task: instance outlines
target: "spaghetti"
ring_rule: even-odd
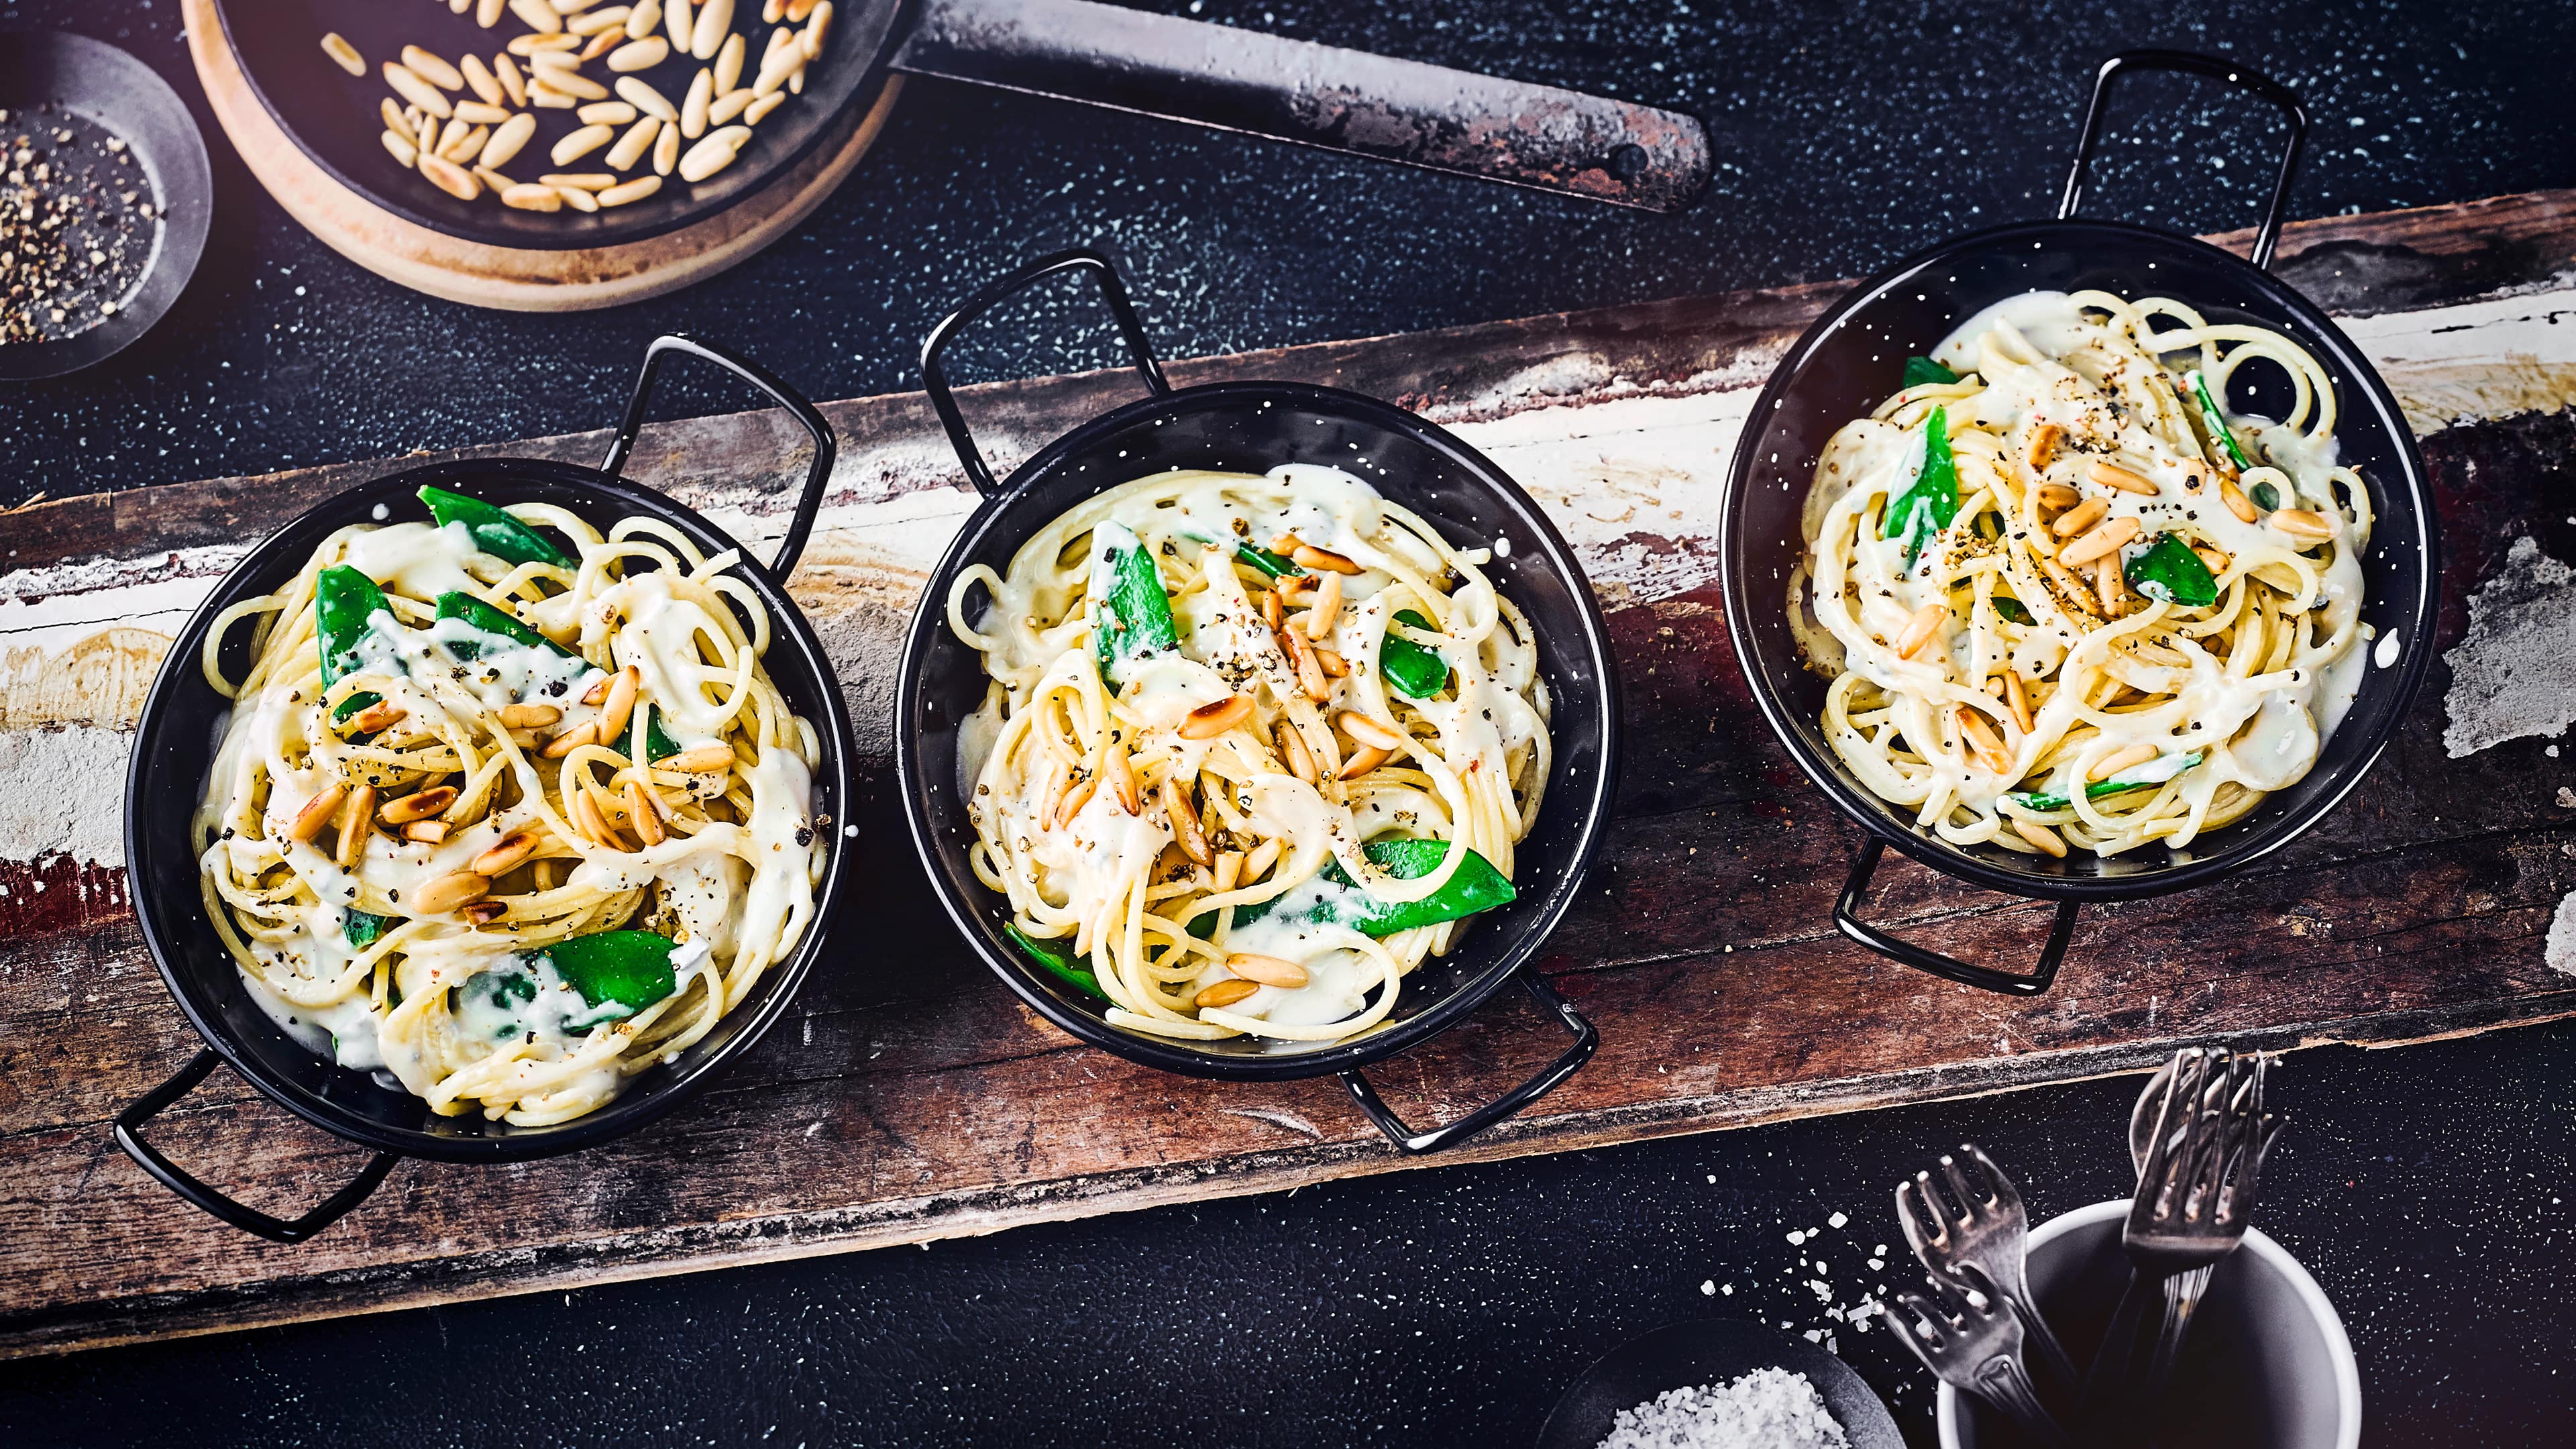
[[[1535,823],[1550,769],[1549,703],[1529,622],[1483,573],[1488,550],[1452,548],[1430,524],[1338,469],[1291,464],[1262,475],[1173,470],[1109,489],[1052,521],[1016,552],[1006,576],[980,564],[961,575],[947,602],[951,630],[982,655],[991,686],[961,735],[960,783],[977,836],[969,855],[979,880],[1008,899],[1014,937],[1035,963],[1103,1003],[1108,1021],[1144,1035],[1203,1041],[1245,1036],[1276,1044],[1339,1042],[1389,1020],[1406,973],[1456,945],[1474,914],[1511,900],[1515,846]],[[980,585],[990,601],[970,620],[969,595]]]
[[[829,826],[814,810],[815,728],[790,710],[761,667],[771,624],[757,595],[678,531],[652,518],[627,517],[604,534],[568,510],[534,503],[506,509],[434,488],[421,491],[437,522],[349,527],[331,534],[283,589],[228,608],[210,630],[200,662],[210,685],[236,701],[193,822],[208,913],[253,996],[281,1027],[320,1053],[422,1097],[434,1111],[539,1127],[575,1118],[614,1098],[630,1077],[689,1048],[740,1002],[811,926]],[[238,682],[218,667],[224,638],[247,620],[254,663]]]
[[[2093,292],[2022,294],[1980,314],[1907,369],[1906,386],[1823,448],[1803,518],[1807,549],[1789,592],[1789,619],[1811,668],[1829,679],[1822,719],[1829,744],[1865,786],[1947,841],[2063,856],[2071,847],[2109,856],[2157,842],[2180,848],[2304,777],[2351,700],[2367,658],[2361,565],[2374,519],[2361,477],[2337,461],[2332,380],[2310,352],[2270,328],[2210,323],[2182,302]],[[2287,373],[2293,395],[2283,420],[2226,412],[2229,379],[2257,358]]]

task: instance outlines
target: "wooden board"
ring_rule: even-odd
[[[875,142],[902,89],[902,77],[889,76],[873,100],[857,105],[807,156],[762,188],[715,215],[662,235],[618,245],[565,250],[520,249],[470,242],[396,216],[333,178],[287,135],[253,91],[210,0],[180,0],[191,56],[216,118],[254,176],[293,218],[345,258],[410,289],[474,306],[517,311],[573,311],[607,307],[661,295],[726,270],[780,238],[827,198]]]
[[[176,623],[252,540],[319,496],[393,463],[363,463],[63,500],[7,514],[0,592],[0,1352],[39,1352],[872,1247],[1415,1166],[1382,1143],[1332,1081],[1247,1086],[1180,1081],[1079,1046],[1029,1014],[960,949],[909,854],[884,767],[897,637],[930,564],[972,505],[928,407],[917,393],[827,405],[848,444],[794,591],[834,655],[860,724],[862,886],[789,1019],[698,1104],[612,1147],[503,1170],[405,1164],[370,1204],[306,1246],[274,1247],[217,1224],[160,1190],[110,1145],[107,1120],[196,1048],[138,943],[115,837],[125,733]],[[1737,425],[1773,359],[1834,286],[1691,299],[1175,364],[1175,381],[1299,377],[1405,400],[1487,449],[1550,509],[1611,607],[1631,733],[1617,820],[1595,880],[1543,965],[1603,1030],[1600,1055],[1563,1090],[1444,1161],[1545,1152],[2142,1069],[2184,1041],[2395,1043],[2576,1015],[2576,940],[2576,905],[2576,792],[2540,737],[2481,745],[2520,708],[2555,733],[2547,689],[2453,714],[2443,667],[2369,784],[2313,834],[2224,887],[2088,912],[2056,990],[2024,1003],[1940,983],[1842,943],[1828,913],[1858,838],[1807,786],[1752,710],[1719,617],[1711,523]],[[2518,537],[2576,557],[2576,505],[2559,470],[2576,441],[2575,192],[2294,227],[2285,272],[2347,321],[2417,419],[2442,505],[2449,561],[2442,644],[2510,665],[2521,625],[2576,629],[2576,591]],[[220,1073],[155,1127],[176,1159],[272,1209],[313,1202],[363,1160]],[[634,466],[752,540],[776,537],[791,425],[759,412],[653,428]],[[1524,1004],[1502,997],[1465,1027],[1372,1073],[1408,1119],[1443,1121],[1536,1067],[1560,1042]],[[1876,910],[1919,940],[1973,958],[2026,959],[2047,913],[1891,862]],[[1133,388],[1104,373],[979,387],[965,401],[997,458],[1017,457]],[[604,434],[479,449],[595,460]],[[2522,681],[2566,680],[2564,653],[2536,655]]]

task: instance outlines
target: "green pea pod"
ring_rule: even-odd
[[[1005,924],[1005,931],[1027,956],[1048,972],[1087,995],[1104,1002],[1110,999],[1100,987],[1095,973],[1081,962],[1063,939],[1038,938],[1028,935],[1014,924]]]
[[[438,525],[464,523],[479,550],[513,563],[545,563],[567,568],[577,567],[579,561],[501,507],[471,496],[425,485],[417,493]]]
[[[436,612],[438,618],[460,620],[479,632],[508,639],[521,646],[545,648],[566,659],[579,658],[575,652],[556,642],[512,615],[472,595],[456,590],[438,596]],[[472,661],[480,656],[483,647],[472,641],[457,641],[448,645],[449,652],[462,661]]]
[[[674,942],[647,931],[615,930],[578,936],[539,949],[518,953],[524,961],[547,960],[560,978],[595,1008],[614,1003],[636,1012],[672,994],[677,986],[671,960]]]
[[[2160,785],[2203,762],[2204,752],[2196,751],[2180,757],[2167,755],[2114,775],[2108,779],[2087,784],[2084,791],[2087,799],[2099,799],[2111,795]],[[2049,792],[2013,792],[2005,797],[2035,811],[2053,811],[2066,808],[2069,802],[2065,795]]]
[[[1960,501],[1954,457],[1949,442],[1945,408],[1935,406],[1925,424],[1925,459],[1913,484],[1888,505],[1882,524],[1883,538],[1903,538],[1906,543],[1905,567],[1911,570],[1928,539],[1955,520]]]
[[[1959,374],[1946,365],[1926,356],[1909,356],[1906,361],[1902,379],[1902,387],[1908,389],[1929,383],[1951,384],[1959,380]]]
[[[370,619],[378,610],[390,612],[385,596],[376,582],[355,567],[340,565],[324,570],[317,578],[316,622],[321,669],[326,689],[361,666],[360,643],[370,630]],[[338,721],[381,700],[381,695],[360,690],[346,697],[332,714]]]
[[[1436,651],[1389,633],[1381,643],[1381,676],[1400,692],[1412,699],[1430,699],[1447,685],[1450,671],[1445,659]],[[1418,611],[1407,609],[1394,615],[1396,622],[1420,629],[1431,630],[1437,627]]]
[[[662,727],[659,708],[648,710],[640,705],[634,712],[620,750],[631,760],[641,760],[647,763],[664,759],[679,752],[681,747],[667,735]],[[637,755],[636,722],[644,719],[646,756]]]
[[[1235,549],[1236,557],[1274,579],[1302,575],[1305,571],[1291,560],[1270,550],[1247,543],[1239,543]]]
[[[2125,564],[2124,573],[2129,585],[2148,597],[2187,606],[2202,607],[2216,603],[2217,588],[2215,579],[2201,559],[2175,534],[2161,534],[2152,546]]]
[[[1178,635],[1158,566],[1132,529],[1114,520],[1104,520],[1094,527],[1091,562],[1087,585],[1093,641],[1104,681],[1114,689],[1119,687],[1118,666],[1132,659],[1176,648]]]
[[[393,922],[393,918],[384,917],[349,907],[343,907],[343,925],[344,935],[351,946],[362,950],[378,941]]]
[[[2203,373],[2195,369],[2187,376],[2204,416],[2206,428],[2222,445],[2240,471],[2254,466],[2234,434]]]
[[[1321,883],[1298,887],[1273,900],[1235,909],[1234,923],[1238,926],[1267,917],[1281,908],[1281,900],[1294,897],[1298,920],[1345,925],[1377,938],[1410,928],[1458,919],[1511,902],[1517,894],[1510,882],[1487,859],[1471,851],[1440,889],[1423,900],[1401,903],[1381,902],[1362,889],[1335,863],[1328,861],[1320,873]],[[1400,839],[1368,842],[1362,849],[1372,863],[1399,879],[1416,879],[1438,868],[1452,843],[1438,840]],[[1214,912],[1192,923],[1193,934],[1203,922],[1213,931]]]

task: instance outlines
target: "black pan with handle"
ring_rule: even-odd
[[[487,193],[468,203],[397,164],[380,139],[379,103],[391,94],[380,70],[411,43],[453,62],[469,51],[487,60],[530,29],[505,7],[490,29],[434,3],[373,4],[342,0],[217,0],[217,12],[253,90],[287,135],[338,181],[394,214],[462,240],[521,249],[595,248],[640,240],[698,222],[758,190],[820,145],[846,137],[891,72],[941,77],[1145,114],[1657,211],[1683,211],[1703,193],[1711,173],[1705,129],[1695,117],[1625,102],[1083,0],[834,0],[834,13],[804,87],[762,121],[736,162],[695,185],[671,176],[653,197],[592,213],[511,211]],[[554,142],[581,124],[571,110],[539,110],[536,137],[503,172],[523,183],[550,172],[604,171],[600,152],[559,167],[547,158]],[[704,62],[677,52],[635,75],[677,104]],[[748,41],[747,85],[769,38],[760,0],[736,0],[732,29]],[[324,33],[343,35],[366,62],[363,75],[347,75],[320,46]],[[582,66],[584,77],[612,83],[604,58]]]

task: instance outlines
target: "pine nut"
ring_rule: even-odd
[[[619,45],[607,55],[607,65],[612,72],[625,73],[647,70],[669,59],[669,44],[662,37],[654,36],[643,40],[629,41]]]
[[[1992,773],[2003,775],[2009,772],[2013,759],[2012,755],[1981,712],[1970,706],[1962,704],[1954,707],[1958,727],[1981,763]]]
[[[1304,627],[1309,638],[1319,643],[1331,637],[1342,603],[1341,575],[1327,572],[1307,612]]]
[[[375,808],[376,790],[372,785],[361,785],[351,792],[341,820],[335,851],[335,860],[342,870],[353,870],[362,859]]]
[[[1213,858],[1208,839],[1195,810],[1191,807],[1186,786],[1175,776],[1166,776],[1161,785],[1161,794],[1168,820],[1185,855],[1203,867],[1212,866]]]
[[[1253,715],[1253,701],[1244,694],[1238,692],[1194,708],[1181,722],[1177,731],[1181,738],[1191,740],[1212,739],[1240,725]]]
[[[288,838],[309,843],[336,815],[349,793],[345,782],[335,781],[309,799],[299,810],[288,828]]]
[[[2101,782],[2122,771],[2158,758],[2160,751],[2156,745],[2142,741],[2105,756],[2090,768],[2086,776],[2088,782]]]
[[[470,128],[463,120],[451,118],[444,123],[431,147],[439,155],[454,159],[453,151],[462,138],[469,133]]]
[[[1361,565],[1338,553],[1301,543],[1291,556],[1294,562],[1308,569],[1346,575],[1357,575],[1362,572]]]
[[[407,115],[404,108],[398,105],[393,97],[380,97],[380,116],[387,129],[408,138],[416,129],[416,118],[412,115]]]
[[[515,209],[539,212],[553,212],[561,210],[562,202],[554,188],[532,183],[522,183],[510,187],[501,194],[500,199],[505,206]],[[549,746],[549,758],[553,747]]]
[[[2202,491],[2211,475],[2208,464],[2198,460],[2185,460],[2182,465],[2184,473],[2184,485],[2186,492],[2196,494]]]
[[[584,126],[564,136],[555,143],[550,153],[552,161],[559,166],[564,166],[610,143],[617,134],[605,125]]]
[[[623,852],[629,849],[622,836],[612,827],[603,808],[596,797],[595,787],[587,787],[573,798],[573,814],[578,829],[603,848]]]
[[[1071,782],[1059,798],[1058,805],[1052,816],[1051,829],[1064,830],[1071,820],[1095,795],[1097,788],[1097,777],[1082,777]]]
[[[1219,1008],[1237,1003],[1255,994],[1260,988],[1256,983],[1238,978],[1216,982],[1198,992],[1193,1003],[1198,1009]]]
[[[662,178],[657,175],[646,175],[599,192],[596,199],[604,207],[618,206],[650,196],[660,189]]]
[[[335,32],[324,34],[321,40],[321,47],[339,67],[353,77],[363,77],[368,69],[364,58],[349,41]]]
[[[641,679],[639,666],[630,664],[621,668],[612,678],[596,724],[598,736],[603,742],[617,739],[624,730],[639,696]]]
[[[490,127],[478,125],[468,130],[453,143],[442,146],[440,154],[446,159],[469,166],[476,163],[479,153],[488,140]]]
[[[2087,475],[2090,480],[2100,485],[2142,496],[2158,496],[2162,490],[2158,484],[2132,471],[2098,459],[2088,464]]]
[[[2070,538],[2087,530],[2108,514],[2110,504],[2104,499],[2097,497],[2084,500],[2054,520],[2050,526],[2051,532],[2059,538]]]
[[[458,908],[458,913],[475,926],[488,925],[505,917],[510,909],[506,901],[485,899],[475,901]]]
[[[579,98],[547,86],[540,81],[530,83],[528,104],[533,109],[548,109],[575,110],[582,103]]]
[[[512,832],[474,857],[471,863],[472,872],[481,876],[496,878],[525,863],[534,853],[540,841],[539,832],[530,828],[521,828]],[[588,799],[583,795],[576,795],[576,801]]]
[[[446,91],[457,91],[465,88],[465,79],[456,67],[442,58],[416,45],[405,45],[401,52],[401,64],[421,78]]]
[[[731,747],[719,742],[690,747],[653,764],[655,768],[679,771],[683,773],[704,773],[732,769],[737,757]]]
[[[529,102],[525,82],[519,68],[508,54],[496,55],[493,70],[494,76],[509,97],[512,105],[524,106]]]
[[[491,883],[490,878],[469,870],[461,870],[433,879],[416,889],[412,903],[414,912],[423,915],[445,914],[478,900],[488,893]]]
[[[581,43],[579,37],[558,33],[522,35],[511,40],[505,48],[507,53],[526,60],[544,54],[568,52],[577,49]]]
[[[1314,656],[1311,645],[1299,629],[1281,628],[1273,635],[1291,663],[1302,690],[1311,701],[1321,704],[1330,698],[1331,685]]]
[[[2058,561],[2071,569],[2112,553],[2135,538],[2141,530],[2138,520],[2132,517],[2119,517],[2102,523],[2063,546],[2058,555]]]
[[[1354,779],[1373,771],[1388,762],[1392,757],[1392,752],[1372,746],[1361,749],[1344,762],[1337,774],[1337,778],[1346,781]]]
[[[481,166],[496,169],[514,158],[533,135],[536,121],[533,116],[522,113],[514,115],[494,129],[484,146],[480,159]]]
[[[1246,858],[1242,879],[1249,881],[1261,879],[1269,873],[1281,857],[1283,844],[1279,838],[1265,838]]]
[[[613,32],[625,40],[624,27],[631,14],[630,8],[625,6],[611,6],[584,12],[576,19],[567,22],[567,30],[577,35],[594,38],[601,34]]]
[[[719,125],[730,123],[743,116],[747,110],[764,98],[758,97],[747,87],[720,94],[710,105],[707,118],[710,124]]]
[[[764,0],[762,15],[763,23],[775,25],[783,18],[785,7],[785,0]]]
[[[690,54],[701,60],[713,60],[731,29],[736,0],[706,0],[699,8],[692,29],[692,40],[689,46]]]
[[[571,71],[556,70],[539,72],[536,83],[538,91],[550,89],[576,102],[605,100],[611,95],[608,88],[595,81]]]
[[[2273,530],[2304,546],[2330,541],[2336,534],[2334,524],[2318,511],[2285,508],[2270,513],[2267,523]]]
[[[785,96],[773,93],[766,96],[755,96],[741,114],[741,118],[745,123],[756,124],[784,102]]]
[[[489,126],[506,123],[514,113],[505,107],[476,101],[458,101],[455,106],[456,117],[459,121],[474,125]]]
[[[617,182],[618,178],[611,174],[603,173],[547,173],[539,178],[540,183],[553,187],[578,189],[591,192],[603,190]],[[601,699],[606,699],[604,690]]]
[[[453,162],[432,154],[422,154],[417,162],[420,172],[443,190],[461,200],[472,202],[481,194],[481,184],[467,171]]]
[[[663,20],[663,8],[661,0],[642,0],[630,10],[625,22],[624,32],[629,39],[640,40],[654,33]]]
[[[831,0],[821,0],[811,11],[811,20],[799,38],[800,48],[805,59],[810,62],[819,58],[823,46],[827,41],[834,10]]]
[[[653,165],[657,179],[669,176],[675,170],[680,156],[679,145],[681,139],[676,125],[666,118],[664,128],[656,140],[653,153]]]
[[[1118,743],[1112,742],[1106,748],[1101,774],[1107,780],[1120,807],[1127,814],[1133,816],[1142,814],[1142,796],[1128,752]]]
[[[736,155],[736,147],[720,132],[706,136],[690,148],[679,163],[679,174],[684,181],[694,183],[706,180],[732,162]]]
[[[552,7],[559,15],[569,17],[589,9],[598,0],[548,0]]]
[[[664,124],[658,117],[645,116],[635,121],[619,139],[607,154],[607,164],[620,171],[631,169],[649,153],[651,145]]]
[[[1248,953],[1232,953],[1226,959],[1225,968],[1235,976],[1252,982],[1292,989],[1307,985],[1310,979],[1307,969],[1300,964],[1271,956]]]
[[[403,825],[401,831],[403,839],[409,842],[436,845],[444,842],[450,828],[444,821],[430,820],[416,820]]]
[[[743,36],[738,32],[727,36],[715,59],[713,68],[714,88],[719,97],[728,95],[740,88],[740,79],[747,55],[747,46]]]
[[[1910,659],[1934,639],[1950,612],[1945,604],[1934,603],[1925,605],[1910,617],[1897,642],[1897,651],[1901,658]]]
[[[1321,775],[1318,763],[1298,730],[1289,721],[1283,720],[1275,726],[1274,737],[1283,760],[1298,779],[1310,785],[1320,784]]]
[[[803,91],[808,67],[800,65],[789,74],[785,90],[790,94],[801,95]],[[771,99],[775,100],[775,92]]]
[[[484,165],[478,164],[469,169],[477,180],[497,194],[505,191],[518,184],[511,178]],[[533,746],[533,737],[527,743]],[[525,732],[513,730],[513,734]]]
[[[708,109],[713,97],[712,72],[702,67],[694,77],[681,105],[680,129],[684,138],[694,140],[704,135],[707,128]]]
[[[390,154],[407,169],[415,165],[418,157],[418,152],[413,140],[397,131],[390,129],[382,133],[382,142]]]
[[[2214,578],[2223,576],[2232,563],[2230,556],[2224,552],[2213,547],[2202,545],[2193,547],[2193,551]]]
[[[803,23],[816,7],[817,0],[786,0],[785,11],[785,19],[792,23]]]
[[[592,213],[599,209],[599,204],[593,192],[580,188],[560,186],[554,188],[564,204],[579,212]]]
[[[2128,597],[2121,562],[2115,554],[2105,556],[2094,565],[2095,587],[2106,617],[2117,617],[2127,611]]]
[[[1329,679],[1338,679],[1348,676],[1348,666],[1342,656],[1330,648],[1317,643],[1312,651],[1320,667]]]
[[[2004,688],[2004,697],[2019,729],[2026,735],[2032,731],[2035,719],[2025,688],[2017,671],[2008,669],[2002,677]]]
[[[595,742],[598,738],[597,721],[593,720],[559,734],[547,743],[540,752],[544,759],[561,759],[577,749]],[[534,210],[553,210],[560,206],[560,199],[550,187],[542,188],[554,204],[529,206]]]
[[[507,0],[507,9],[538,34],[549,35],[561,32],[563,25],[561,16],[543,0]]]
[[[1394,731],[1375,719],[1357,710],[1346,710],[1334,715],[1334,721],[1344,732],[1363,745],[1374,747],[1391,752],[1404,748],[1410,743],[1406,737]]]
[[[2044,468],[2056,450],[2063,435],[2063,427],[2053,422],[2042,422],[2035,426],[2030,433],[2024,459],[2028,468],[2035,472]]]
[[[659,845],[668,838],[654,799],[639,781],[630,780],[625,787],[625,796],[630,820],[639,842],[647,848]]]
[[[1261,607],[1265,622],[1273,631],[1283,627],[1285,616],[1284,608],[1281,601],[1281,591],[1275,590],[1263,591]]]
[[[621,30],[613,27],[591,35],[587,43],[579,53],[579,60],[586,62],[606,56],[628,44]]]
[[[476,23],[481,28],[489,29],[495,26],[505,7],[504,0],[476,0]]]
[[[389,87],[411,104],[420,108],[424,113],[443,120],[452,115],[452,106],[449,100],[426,80],[400,63],[388,61],[383,64],[381,71]]]
[[[1224,850],[1218,852],[1211,870],[1211,890],[1219,893],[1231,891],[1239,881],[1245,857],[1241,851]]]
[[[385,802],[379,812],[380,818],[389,825],[402,825],[439,815],[453,803],[458,793],[454,786],[443,785],[425,789]]]
[[[2013,817],[2010,822],[2017,835],[2050,857],[2063,858],[2067,855],[2067,847],[2056,831],[2043,824]]]
[[[2081,496],[2074,488],[2063,484],[2051,483],[2041,486],[2037,491],[2037,499],[2041,506],[2053,511],[2066,509],[2076,506],[2081,500]]]
[[[664,22],[671,42],[675,50],[685,52],[693,41],[694,18],[690,0],[665,0]]]
[[[2229,510],[2242,522],[2251,524],[2257,521],[2258,513],[2233,478],[2221,478],[2220,497]]]
[[[791,74],[800,69],[804,62],[801,50],[790,32],[782,29],[772,32],[771,46],[762,61],[752,88],[758,96],[766,96],[778,92]]]
[[[635,122],[639,113],[631,103],[621,100],[610,100],[585,104],[576,110],[577,119],[584,124],[601,124],[613,126],[624,126]]]
[[[675,122],[680,118],[677,109],[648,83],[639,78],[630,75],[620,77],[615,83],[616,93],[637,107],[638,111],[655,116],[667,123]]]
[[[388,701],[379,700],[359,711],[349,719],[349,723],[354,730],[367,733],[381,732],[408,715],[408,711]]]
[[[415,108],[410,108],[419,117],[412,133],[412,138],[419,151],[425,155],[434,155],[436,151],[436,142],[439,129],[439,119]]]

